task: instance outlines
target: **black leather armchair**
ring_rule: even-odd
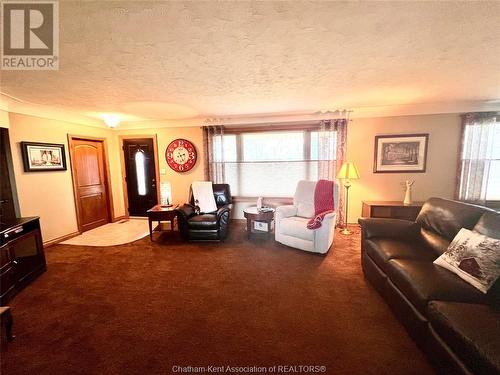
[[[178,225],[181,236],[183,239],[191,241],[217,241],[224,240],[228,235],[230,215],[232,207],[232,199],[230,191],[230,186],[227,184],[213,184],[214,195],[218,210],[212,213],[207,213],[197,214],[193,195],[191,188],[189,195],[189,203],[182,206],[177,209]]]

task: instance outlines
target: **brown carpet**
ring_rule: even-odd
[[[147,237],[130,244],[106,248],[57,245],[46,249],[48,271],[16,297],[11,304],[14,313],[16,339],[2,355],[2,374],[167,374],[173,372],[173,366],[254,366],[307,365],[326,366],[327,374],[432,374],[429,364],[383,301],[364,279],[360,266],[359,233],[351,237],[336,236],[334,246],[326,257],[295,250],[269,241],[247,240],[243,224],[235,223],[229,239],[224,243],[186,244],[170,234],[163,234],[161,243],[151,243]]]

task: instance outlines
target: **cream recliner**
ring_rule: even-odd
[[[275,240],[285,245],[307,251],[319,253],[323,254],[327,252],[332,244],[334,237],[338,205],[338,186],[335,182],[332,193],[334,197],[334,207],[335,211],[325,216],[320,228],[313,230],[307,228],[307,222],[314,217],[315,212],[314,203],[314,194],[317,181],[299,181],[296,190],[293,201],[293,205],[282,206],[276,207],[275,218]]]

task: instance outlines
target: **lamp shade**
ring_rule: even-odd
[[[168,182],[161,182],[160,185],[160,197],[161,205],[166,206],[170,205],[172,202],[172,193],[171,184]]]
[[[337,178],[342,179],[359,179],[360,177],[358,170],[354,164],[354,163],[345,161],[342,166],[340,170],[337,175]]]

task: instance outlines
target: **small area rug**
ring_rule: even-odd
[[[61,244],[68,245],[95,246],[114,246],[132,242],[142,238],[149,234],[148,223],[148,219],[126,219],[114,223],[110,223],[85,232],[66,241]]]

